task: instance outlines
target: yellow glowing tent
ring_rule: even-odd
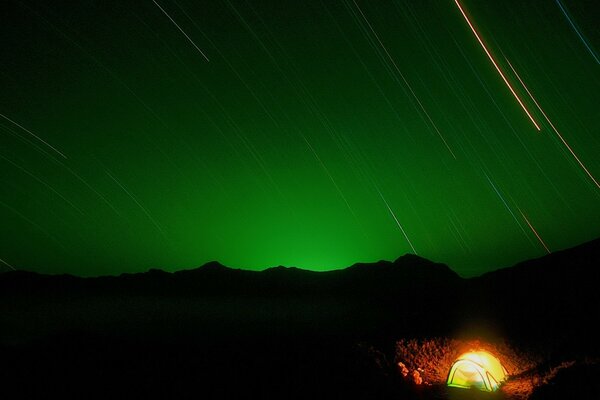
[[[475,388],[485,391],[495,391],[499,386],[507,377],[507,372],[498,359],[489,353],[484,351],[476,351],[462,354],[453,364],[450,370],[447,381],[447,385],[452,387],[469,388]]]

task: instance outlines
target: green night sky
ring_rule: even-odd
[[[516,94],[541,129],[535,127],[478,42],[454,0],[245,1],[241,0],[54,1],[4,0],[0,6],[0,260],[14,269],[87,276],[142,271],[155,267],[171,271],[195,267],[213,259],[233,267],[259,269],[281,265],[321,270],[398,257],[409,252],[446,264],[465,277],[525,260],[600,237],[600,175],[600,33],[596,0],[463,1],[459,2]]]

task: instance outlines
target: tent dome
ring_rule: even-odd
[[[495,391],[503,381],[507,378],[507,374],[506,370],[495,356],[485,351],[476,351],[463,354],[456,359],[450,370],[447,381],[447,385],[452,387],[469,388],[473,387],[485,391]]]

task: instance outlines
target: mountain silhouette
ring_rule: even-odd
[[[400,338],[454,337],[466,333],[473,335],[490,334],[555,354],[564,359],[583,352],[591,359],[600,357],[597,323],[600,239],[465,280],[447,266],[409,253],[394,260],[355,264],[344,269],[319,272],[280,266],[257,271],[229,268],[215,261],[196,268],[171,273],[156,269],[141,273],[86,278],[69,275],[48,275],[24,271],[11,271],[0,274],[0,350],[8,367],[3,379],[8,383],[0,392],[19,389],[23,398],[33,398],[50,393],[64,397],[87,397],[90,386],[106,396],[175,397],[238,398],[245,394],[260,398],[324,397],[395,398],[428,398],[410,391],[401,393],[385,368],[384,356],[373,357],[372,345],[389,346]],[[130,392],[116,391],[121,385],[130,388]]]
[[[393,262],[381,261],[373,263],[357,263],[345,269],[319,272],[281,266],[255,271],[229,268],[215,261],[209,262],[198,268],[171,273],[156,269],[134,274],[126,273],[116,277],[110,276],[83,278],[70,275],[47,275],[23,271],[15,271],[0,275],[0,288],[4,294],[11,293],[15,295],[26,292],[34,296],[49,292],[56,294],[74,292],[82,292],[88,294],[100,293],[103,291],[160,295],[231,295],[235,294],[276,295],[299,294],[303,291],[307,294],[391,293],[423,285],[447,285],[462,279],[445,264],[435,263],[414,255],[404,255]]]
[[[599,280],[600,238],[584,244],[468,279],[463,279],[447,266],[408,253],[393,261],[380,261],[372,263],[357,263],[344,269],[319,272],[281,266],[255,271],[229,268],[215,261],[207,263],[200,267],[171,273],[156,269],[141,273],[85,278],[68,275],[47,275],[24,271],[11,271],[0,274],[0,298],[11,299],[27,298],[31,302],[73,297],[82,298],[131,298],[136,296],[160,298],[198,298],[295,299],[302,298],[316,301],[323,298],[375,304],[390,312],[395,312],[410,303],[411,313],[428,313],[433,320],[438,313],[436,303],[453,302],[457,311],[471,313],[475,311],[493,315],[500,314],[507,318],[517,315],[519,310],[526,310],[533,320],[543,308],[565,313],[584,310],[592,312],[590,308],[597,304],[596,290]]]

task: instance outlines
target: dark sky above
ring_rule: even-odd
[[[477,1],[473,0],[367,1],[245,1],[241,0],[55,1],[5,0],[0,3],[0,261],[7,268],[88,275],[141,271],[154,267],[170,270],[195,267],[212,259],[239,268],[261,269],[279,264],[320,270],[397,257],[408,252],[446,263],[463,276],[474,275],[600,237],[600,80],[598,2],[585,0]]]

